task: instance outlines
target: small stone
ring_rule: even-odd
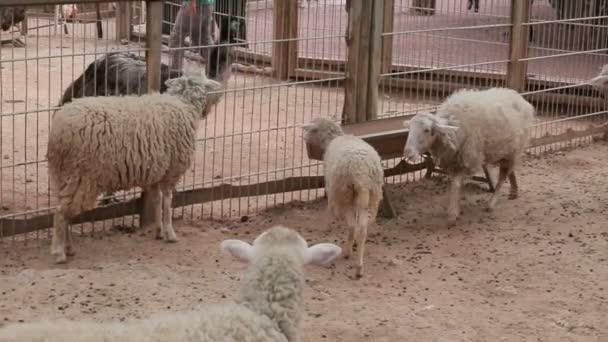
[[[390,265],[388,266],[397,266],[402,265],[402,261],[394,258],[390,260],[388,264]]]

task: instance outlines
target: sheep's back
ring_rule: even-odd
[[[527,145],[530,127],[534,123],[535,115],[534,107],[513,90],[502,88],[494,88],[482,91],[465,90],[452,94],[438,109],[438,115],[447,119],[448,124],[459,127],[457,135],[460,146],[469,149],[473,148],[479,150],[480,163],[496,163],[502,159],[511,158],[523,151]]]
[[[98,97],[82,98],[64,106],[55,113],[49,135],[48,154],[49,170],[51,174],[65,179],[75,176],[95,179],[98,188],[104,191],[112,191],[150,184],[162,181],[176,181],[190,165],[195,144],[195,135],[198,122],[194,107],[186,104],[175,97],[155,94],[138,97]]]
[[[361,186],[369,189],[381,187],[383,183],[383,170],[380,157],[375,149],[360,138],[349,135],[337,137],[330,142],[325,152],[324,159],[324,170],[326,181],[330,186],[336,186],[347,187],[356,182]]]

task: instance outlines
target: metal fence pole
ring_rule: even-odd
[[[116,10],[116,38],[119,42],[122,40],[130,40],[131,29],[132,15],[132,2],[118,2]]]
[[[528,56],[528,36],[529,26],[524,24],[529,21],[530,4],[530,0],[513,0],[511,6],[511,28],[509,52],[509,60],[507,68],[507,85],[508,87],[521,92],[525,89],[526,85],[527,62],[520,60]]]
[[[147,89],[148,93],[160,91],[161,74],[160,76],[161,63],[162,41],[162,29],[163,7],[163,1],[159,0],[148,0],[146,4],[146,54],[147,84]],[[149,194],[144,191],[141,195],[140,220],[140,227],[146,227],[152,220],[146,205]]]

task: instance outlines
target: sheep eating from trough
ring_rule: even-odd
[[[254,240],[253,245],[240,240],[223,240],[220,248],[240,261],[247,262],[249,266],[242,280],[241,288],[235,299],[223,304],[208,305],[189,312],[159,314],[148,319],[127,321],[123,323],[115,322],[102,323],[64,320],[15,324],[0,328],[0,342],[92,342],[113,341],[136,342],[170,341],[175,342],[300,342],[300,327],[304,311],[303,290],[305,282],[303,269],[305,265],[327,265],[341,253],[341,248],[331,243],[320,243],[309,247],[306,241],[295,231],[282,226],[275,226],[265,231]]]
[[[361,277],[364,273],[363,259],[368,226],[374,222],[382,199],[383,175],[383,170],[380,157],[375,149],[360,138],[352,135],[345,135],[340,126],[331,120],[319,117],[314,119],[308,124],[303,126],[306,143],[319,146],[324,153],[323,157],[325,186],[328,200],[328,206],[330,217],[340,223],[346,222],[350,229],[348,237],[347,247],[344,253],[345,258],[350,257],[355,241],[357,245],[356,276]]]
[[[499,176],[488,206],[489,210],[495,209],[499,191],[508,176],[511,187],[509,196],[512,200],[518,197],[518,188],[515,171],[528,144],[530,130],[536,118],[535,108],[514,90],[503,88],[492,88],[485,90],[460,90],[448,97],[437,109],[436,114],[420,113],[404,124],[410,129],[403,155],[408,159],[429,152],[435,161],[452,176],[448,210],[448,222],[453,225],[460,213],[459,200],[464,175],[472,175],[487,165],[499,165]]]
[[[81,213],[94,207],[98,194],[140,187],[149,194],[144,204],[144,212],[155,215],[149,220],[157,236],[171,242],[177,240],[171,221],[172,193],[174,187],[191,164],[195,147],[196,132],[199,123],[219,100],[220,93],[209,94],[221,90],[222,85],[203,76],[186,76],[165,81],[168,88],[165,94],[150,94],[141,96],[89,97],[78,99],[58,109],[53,116],[49,136],[47,153],[51,190],[58,200],[54,221],[54,231],[51,249],[57,263],[67,262],[66,255],[73,255],[72,241],[68,226],[70,220]]]

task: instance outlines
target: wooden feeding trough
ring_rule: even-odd
[[[358,136],[368,143],[377,150],[382,160],[398,158],[403,155],[403,151],[408,135],[408,129],[403,127],[403,122],[406,117],[395,117],[393,118],[381,119],[354,124],[350,124],[342,126],[343,131],[347,134]],[[444,173],[436,167],[431,158],[427,157],[423,162],[416,164],[411,164],[403,160],[393,167],[384,170],[384,176],[388,177],[397,175],[426,169],[425,177],[429,179],[434,171]],[[395,212],[391,203],[390,197],[386,190],[387,189],[383,189],[383,200],[380,209],[380,213],[383,217],[391,218],[395,217]],[[306,143],[308,157],[313,160],[323,160],[323,151],[319,146]],[[493,193],[494,187],[487,168],[484,168],[485,177],[474,176],[473,179],[477,181],[486,182],[489,186],[489,190]]]

